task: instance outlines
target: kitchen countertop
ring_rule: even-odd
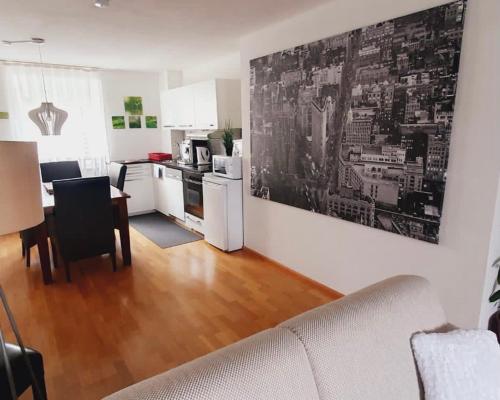
[[[185,171],[200,172],[212,172],[212,165],[208,164],[200,166],[194,165],[189,165],[181,164],[174,160],[159,161],[155,161],[147,159],[138,159],[136,160],[128,160],[114,161],[120,164],[129,165],[149,163],[154,164],[162,165],[167,167]]]

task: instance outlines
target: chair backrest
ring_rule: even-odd
[[[55,180],[67,179],[78,178],[82,177],[81,171],[79,166],[78,161],[60,161],[54,162],[40,163],[41,176],[44,183],[51,182]]]
[[[127,167],[126,165],[120,164],[115,162],[111,162],[108,167],[108,173],[110,180],[111,185],[122,191],[124,190],[124,186],[125,182]]]
[[[83,178],[64,180],[57,180],[53,182],[54,196],[54,203],[55,229],[62,257],[67,262],[102,254],[114,252],[115,248],[113,213],[110,190],[110,181],[108,176],[103,177]]]

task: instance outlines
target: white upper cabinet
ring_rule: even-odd
[[[202,129],[222,129],[227,121],[231,121],[232,128],[241,128],[241,111],[240,80],[232,80],[218,79],[193,84],[165,91],[162,94],[162,119],[164,122],[164,127],[189,130]]]
[[[193,90],[194,104],[195,129],[218,129],[217,99],[216,80],[202,82],[192,85]]]
[[[175,89],[175,94],[174,98],[176,103],[175,107],[177,123],[177,128],[190,129],[194,129],[195,121],[194,98],[194,91],[192,86],[188,86]]]
[[[168,128],[173,128],[177,127],[177,121],[176,117],[178,113],[176,109],[176,100],[172,90],[168,91],[166,90],[161,92],[161,108],[163,127]]]

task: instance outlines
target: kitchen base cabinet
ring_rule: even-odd
[[[184,199],[183,188],[182,175],[181,171],[167,168],[166,185],[166,194],[168,206],[168,210],[169,214],[183,221],[184,221]],[[174,174],[171,174],[173,170]]]
[[[166,181],[163,177],[155,177],[154,182],[154,191],[155,209],[163,214],[168,215],[169,213],[167,194]],[[163,172],[164,167],[154,165],[153,167],[157,170],[161,170],[160,174],[164,173]]]
[[[153,211],[155,208],[155,204],[153,182],[151,164],[132,164],[127,166],[127,173],[124,188],[124,192],[131,196],[127,203],[129,215],[134,215],[146,213]]]
[[[173,216],[182,221],[184,221],[184,199],[183,194],[182,171],[159,165],[154,165],[155,171],[154,190],[155,206],[157,210],[164,214]]]
[[[191,214],[187,213],[185,213],[185,224],[188,228],[193,230],[199,233],[204,234],[204,220]]]

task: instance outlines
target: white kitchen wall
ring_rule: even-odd
[[[8,112],[8,107],[6,91],[5,78],[5,70],[4,66],[0,65],[0,112]],[[10,139],[10,131],[9,133],[10,128],[8,119],[0,119],[0,140],[5,139]]]
[[[160,74],[152,72],[137,72],[106,70],[101,73],[103,90],[107,134],[111,160],[120,160],[146,158],[148,152],[162,151],[165,147],[161,130],[160,87]],[[142,129],[113,129],[111,116],[126,116],[126,127],[128,127],[128,118],[124,109],[124,100],[125,96],[141,96],[143,101],[143,108],[144,114],[141,121]],[[153,115],[158,117],[158,129],[151,129],[145,128],[144,115]]]
[[[241,70],[240,67],[240,55],[238,51],[224,56],[208,60],[200,60],[199,63],[183,70],[183,85],[187,85],[193,83],[217,78],[222,79],[240,79]]]
[[[500,164],[500,135],[497,116],[500,110],[499,92],[500,48],[497,41],[500,36],[500,2],[496,0],[470,0],[466,20],[459,88],[457,97],[447,186],[439,245],[434,245],[283,205],[250,197],[249,70],[249,60],[270,53],[445,3],[438,0],[337,0],[244,37],[241,41],[242,106],[244,150],[244,179],[245,245],[343,293],[348,293],[385,278],[399,274],[414,274],[426,277],[437,290],[451,321],[465,327],[477,327],[484,300],[485,282],[489,260],[490,235],[493,226]]]

